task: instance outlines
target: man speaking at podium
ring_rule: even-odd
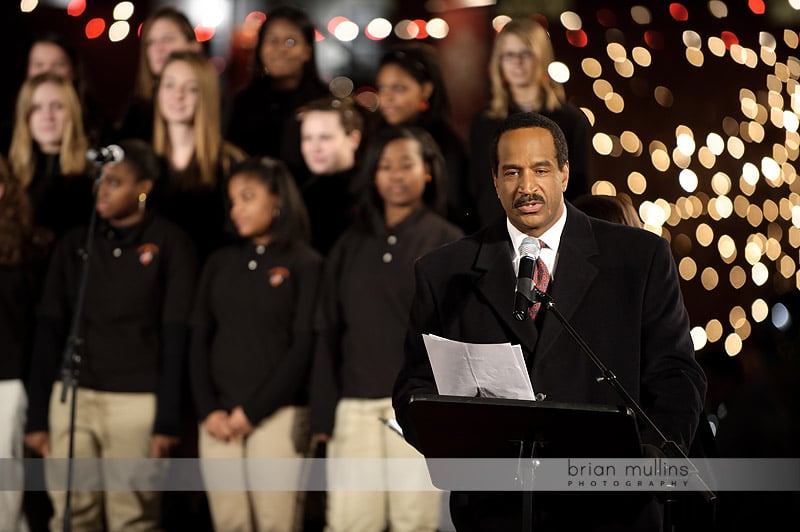
[[[506,216],[476,233],[427,255],[416,263],[416,291],[406,343],[406,364],[399,374],[394,393],[394,407],[408,442],[420,447],[406,410],[412,395],[438,393],[422,336],[429,333],[461,342],[520,344],[535,392],[545,395],[547,401],[617,405],[625,403],[609,384],[597,381],[598,370],[547,308],[533,303],[528,319],[515,319],[515,291],[522,244],[529,236],[541,251],[535,259],[533,282],[553,297],[562,313],[666,437],[688,450],[702,410],[706,385],[704,374],[695,359],[676,269],[667,242],[648,231],[589,218],[563,200],[569,177],[567,146],[563,133],[553,121],[535,113],[522,113],[510,116],[497,131],[491,153],[495,189]],[[660,506],[651,499],[620,494],[616,505],[596,504],[598,493],[566,498],[544,493],[536,496],[537,530],[659,530],[661,525]],[[513,531],[521,529],[522,493],[463,493],[451,495],[451,512],[458,531]],[[642,444],[660,446],[659,437],[640,423]]]

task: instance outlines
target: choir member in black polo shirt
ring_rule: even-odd
[[[232,220],[242,241],[213,253],[203,269],[192,320],[191,375],[195,400],[201,423],[199,443],[200,458],[299,458],[305,454],[309,440],[306,393],[307,377],[313,345],[312,320],[321,270],[321,257],[308,245],[309,235],[308,217],[293,178],[285,165],[276,159],[249,159],[235,169],[228,185]],[[291,531],[296,513],[296,491],[211,491],[207,492],[215,530],[256,530]],[[244,485],[250,485],[252,469],[245,467],[237,478]],[[213,482],[213,472],[206,468],[203,472],[207,482]]]
[[[177,443],[181,373],[196,266],[195,252],[189,237],[173,223],[145,210],[146,199],[158,170],[157,159],[148,145],[141,140],[120,141],[126,156],[123,161],[105,164],[97,192],[96,207],[99,218],[93,241],[80,335],[83,340],[75,425],[75,458],[158,458],[166,456],[170,447]],[[43,456],[66,457],[69,438],[70,399],[61,404],[61,381],[55,383],[73,312],[82,269],[81,250],[85,247],[87,230],[84,226],[68,233],[56,244],[44,286],[34,342],[27,427],[26,444]],[[159,525],[159,494],[151,492],[118,491],[122,481],[107,464],[102,473],[109,492],[72,492],[72,527],[77,530],[102,529],[104,519],[109,530],[131,530],[156,529]],[[55,511],[51,527],[60,527],[65,506],[64,492],[50,492]]]
[[[328,256],[322,287],[322,298],[317,321],[318,333],[311,387],[312,432],[317,440],[328,440],[328,458],[408,458],[421,456],[397,434],[382,424],[381,418],[394,418],[391,400],[393,383],[403,362],[403,343],[414,291],[413,261],[437,247],[462,237],[461,231],[441,217],[447,206],[443,196],[446,173],[443,157],[432,137],[422,129],[402,126],[381,130],[369,146],[363,167],[366,186],[361,219],[340,238]],[[363,492],[336,490],[328,492],[327,531],[384,530],[388,521],[390,530],[434,531],[438,524],[440,496],[435,492]],[[362,471],[329,469],[329,477],[334,482],[361,479]],[[389,468],[387,474],[405,474]]]

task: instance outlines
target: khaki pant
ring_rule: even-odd
[[[259,423],[251,434],[242,441],[225,442],[214,438],[200,427],[199,453],[204,463],[200,466],[207,484],[214,480],[213,464],[205,464],[211,459],[280,458],[303,458],[308,442],[308,414],[306,408],[292,407],[283,407]],[[292,532],[297,515],[302,510],[298,491],[217,491],[210,489],[207,493],[214,528],[219,532],[251,532],[255,530],[267,532]],[[241,470],[227,470],[224,478],[237,486],[249,486],[255,479],[249,476],[254,473],[244,460]],[[284,479],[284,482],[292,483],[292,479]],[[297,484],[299,489],[300,478],[298,473]]]
[[[148,458],[156,406],[155,394],[149,393],[127,393],[105,392],[79,388],[77,395],[74,447],[74,458]],[[109,531],[147,531],[159,529],[160,509],[160,494],[155,492],[125,491],[117,489],[128,481],[110,464],[98,465],[96,473],[102,481],[113,489],[106,491],[89,491],[73,490],[71,496],[72,528],[75,532],[102,530],[104,517]],[[61,383],[56,383],[50,401],[50,423],[51,457],[64,459],[68,454],[71,394],[67,393],[67,402],[60,403]],[[51,530],[61,530],[65,506],[66,493],[62,491],[48,491],[54,507],[54,515],[50,525]],[[87,469],[76,466],[74,482],[79,485],[81,472]],[[64,482],[61,478],[55,479],[48,473],[47,481]]]
[[[23,437],[27,404],[27,398],[22,381],[18,379],[0,380],[0,459],[16,459],[20,461],[23,457]],[[19,532],[28,530],[22,511],[23,491],[0,490],[0,531]],[[24,479],[23,466],[21,460],[18,467],[13,467],[13,482],[21,487]]]
[[[441,497],[440,492],[389,491],[361,492],[334,489],[328,492],[327,523],[326,532],[381,532],[386,528],[387,518],[391,532],[411,532],[436,531],[438,523]],[[337,406],[333,434],[327,448],[327,458],[421,458],[420,454],[398,434],[384,425],[380,418],[390,419],[395,417],[390,398],[378,399],[342,399]],[[328,482],[335,486],[338,480],[349,483],[344,477],[358,479],[361,471],[337,468],[328,466]],[[386,478],[408,477],[409,472],[405,470],[394,470],[394,465],[385,469]]]

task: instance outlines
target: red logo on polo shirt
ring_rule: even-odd
[[[152,243],[147,243],[142,245],[137,248],[137,252],[139,255],[139,260],[142,265],[147,266],[152,262],[155,257],[159,252],[158,246]]]
[[[290,272],[287,268],[278,266],[280,267],[274,267],[269,270],[268,273],[269,282],[272,287],[277,287],[281,285],[284,281],[290,277]]]

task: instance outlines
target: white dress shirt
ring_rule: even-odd
[[[565,204],[561,215],[554,225],[539,237],[540,242],[544,244],[541,249],[540,256],[547,268],[550,274],[551,280],[555,278],[555,271],[557,264],[558,251],[561,238],[566,221],[567,213],[566,205]],[[524,239],[530,236],[519,231],[507,218],[507,228],[511,240],[513,251],[513,266],[514,272],[518,271],[520,256],[519,249]]]

